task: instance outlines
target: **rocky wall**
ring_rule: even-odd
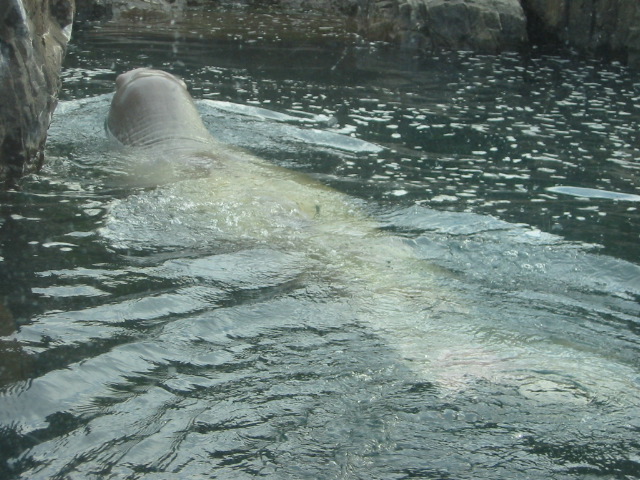
[[[116,18],[129,9],[165,11],[210,4],[223,7],[257,7],[267,5],[278,8],[285,14],[289,11],[329,11],[355,17],[360,32],[367,40],[392,42],[402,47],[427,51],[461,49],[490,53],[518,49],[534,44],[544,44],[559,47],[573,47],[588,54],[605,58],[615,58],[634,65],[640,65],[640,2],[636,0],[130,0],[78,0],[78,18],[85,20]]]
[[[37,170],[42,164],[45,140],[52,114],[57,102],[57,96],[60,85],[59,74],[67,43],[70,37],[74,11],[74,0],[1,0],[0,5],[0,184],[11,187],[24,173]]]
[[[495,53],[507,50],[516,50],[527,43],[526,19],[519,0],[361,0],[358,16],[362,33],[371,40],[384,40],[397,43],[403,47],[430,51],[437,50],[470,50],[488,53]]]
[[[566,45],[591,55],[605,58],[618,59],[632,66],[640,67],[640,1],[636,0],[522,0],[523,7],[527,15],[529,24],[529,34],[534,42],[556,45]]]

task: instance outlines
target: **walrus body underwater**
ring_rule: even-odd
[[[166,247],[159,259],[178,258],[177,264],[162,265],[160,269],[183,268],[181,263],[189,254],[205,260],[207,266],[223,262],[224,252],[232,252],[232,260],[250,258],[249,265],[228,267],[239,283],[248,270],[261,271],[261,264],[280,263],[278,285],[293,285],[291,295],[310,295],[317,304],[339,302],[349,312],[347,317],[373,331],[398,353],[401,364],[443,387],[444,392],[463,388],[475,377],[500,382],[527,382],[523,388],[535,391],[536,400],[582,402],[585,397],[534,373],[529,377],[521,372],[511,373],[510,361],[520,352],[532,366],[540,359],[539,371],[546,367],[544,354],[532,358],[527,346],[486,344],[469,323],[470,307],[457,305],[459,298],[449,289],[448,275],[417,256],[411,242],[382,231],[356,200],[327,187],[308,176],[279,167],[239,149],[222,144],[209,134],[183,82],[170,74],[156,70],[138,69],[119,76],[107,122],[108,131],[127,148],[130,162],[141,164],[140,171],[151,170],[148,180],[157,180],[157,188],[138,191],[114,204],[102,234],[125,250]],[[197,280],[212,274],[199,268],[186,270]],[[579,373],[582,365],[577,362],[574,369]],[[248,256],[234,254],[248,252]]]
[[[349,245],[354,238],[389,241],[391,237],[380,233],[373,221],[360,213],[356,201],[302,174],[277,166],[237,148],[223,144],[212,137],[205,126],[183,81],[164,71],[141,68],[119,75],[106,124],[107,131],[137,157],[132,163],[139,162],[146,175],[156,180],[155,184],[170,184],[172,193],[206,205],[213,221],[218,227],[221,236],[267,243],[271,246],[302,247],[310,242],[322,245],[318,252],[331,246],[331,254],[340,256],[346,245],[340,243],[340,238]],[[375,257],[366,242],[357,246],[359,256],[367,257],[367,264]],[[394,254],[405,253],[410,249],[393,240]]]
[[[198,193],[199,198],[234,200],[239,202],[235,214],[251,214],[250,204],[243,209],[242,203],[264,202],[250,221],[259,223],[270,218],[269,213],[277,214],[283,211],[300,220],[338,214],[332,206],[343,210],[345,197],[304,175],[273,165],[242,150],[223,144],[212,137],[205,126],[183,81],[164,71],[139,68],[118,76],[106,124],[107,132],[120,143],[134,152],[138,158],[134,176],[145,176],[145,184],[163,184],[185,180],[201,180],[206,183]],[[248,229],[236,232],[228,231],[230,235],[250,236],[256,225],[243,225]],[[337,217],[352,216],[348,211]],[[268,211],[270,207],[277,207],[273,213]],[[134,184],[140,179],[132,178]]]
[[[119,76],[106,125],[109,132],[132,152],[132,162],[141,161],[160,185],[152,199],[138,195],[135,200],[126,199],[115,207],[102,233],[124,249],[130,249],[132,239],[140,238],[139,245],[170,242],[169,237],[176,237],[170,246],[180,251],[199,250],[199,243],[212,242],[225,246],[222,250],[263,248],[294,260],[296,265],[285,269],[302,272],[294,282],[303,283],[312,278],[312,290],[321,295],[339,295],[354,313],[354,320],[363,322],[388,340],[404,359],[425,363],[425,346],[437,342],[426,322],[433,311],[437,316],[443,304],[450,311],[451,300],[434,286],[434,271],[427,262],[417,259],[411,247],[404,240],[381,231],[375,221],[363,213],[358,201],[318,182],[309,176],[279,167],[239,149],[222,144],[209,134],[183,82],[170,74],[158,70],[138,69]],[[166,229],[179,228],[190,225],[185,234],[169,235]],[[156,210],[148,210],[154,201]]]

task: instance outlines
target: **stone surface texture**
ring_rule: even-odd
[[[525,45],[527,41],[526,19],[519,0],[361,0],[359,13],[362,33],[369,39],[398,42],[403,47],[427,50],[470,50],[489,53],[495,53],[506,50],[514,50]]]
[[[67,42],[70,36],[74,10],[73,0],[1,0],[0,5],[0,182],[5,186],[12,186],[25,173],[37,170],[42,165],[45,140],[53,111],[57,103],[57,96],[60,84],[59,76]]]
[[[594,56],[618,59],[636,67],[640,67],[640,1],[636,0],[522,0],[523,7],[527,15],[529,23],[529,32],[533,40],[541,43],[564,44],[578,49]]]

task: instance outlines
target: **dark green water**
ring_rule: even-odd
[[[66,61],[62,99],[50,131],[47,169],[24,182],[22,191],[3,193],[0,226],[0,336],[0,478],[120,479],[237,478],[640,479],[640,269],[639,168],[640,77],[622,67],[558,55],[506,55],[494,57],[455,53],[423,58],[360,42],[327,19],[309,20],[308,35],[291,36],[289,28],[304,21],[257,15],[214,33],[210,18],[186,28],[84,30],[76,35]],[[232,200],[207,193],[211,183],[195,179],[157,187],[132,186],[127,179],[136,157],[113,148],[104,136],[103,126],[116,74],[138,66],[161,67],[185,78],[209,128],[216,137],[329,186],[359,213],[339,226],[356,231],[367,216],[386,234],[371,239],[342,231],[328,219],[326,229],[312,234],[295,224],[281,224],[271,197],[240,212]],[[242,218],[265,218],[265,229],[243,231]],[[388,264],[393,274],[371,272]]]

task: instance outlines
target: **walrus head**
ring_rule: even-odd
[[[156,146],[180,148],[187,147],[195,142],[199,144],[210,141],[210,136],[203,123],[183,80],[165,71],[143,68],[139,68],[119,75],[116,80],[116,91],[113,97],[106,124],[107,131],[122,144],[137,147],[149,147]]]

